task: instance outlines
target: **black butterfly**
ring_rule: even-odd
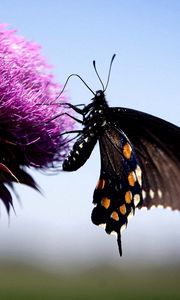
[[[75,119],[83,124],[83,129],[79,131],[77,139],[69,155],[63,164],[63,171],[74,171],[80,168],[88,159],[97,141],[100,147],[101,165],[100,177],[94,192],[93,199],[95,206],[92,212],[92,222],[97,225],[104,225],[107,233],[116,233],[120,255],[122,255],[121,242],[121,231],[127,226],[128,220],[135,212],[135,208],[144,206],[148,208],[160,205],[174,209],[180,209],[180,128],[166,121],[148,114],[138,111],[121,107],[115,108],[109,107],[105,98],[104,92],[106,89],[103,85],[103,89],[96,92],[90,104],[81,109],[76,106],[68,105],[83,117],[82,121]],[[115,54],[111,61],[110,69],[114,58]],[[95,61],[94,66],[96,71]]]

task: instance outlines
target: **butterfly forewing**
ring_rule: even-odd
[[[179,182],[180,176],[180,128],[159,118],[140,112],[131,109],[117,108],[109,108],[109,118],[114,120],[117,126],[119,126],[126,134],[134,146],[144,175],[142,190],[143,201],[142,206],[145,206],[149,208],[154,205],[156,206],[161,205],[164,207],[170,207],[173,209],[180,209],[180,186]]]

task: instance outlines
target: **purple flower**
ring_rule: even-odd
[[[68,150],[68,146],[62,132],[73,129],[73,120],[64,114],[65,108],[60,102],[67,102],[67,100],[63,95],[59,100],[58,95],[62,87],[53,81],[53,76],[49,73],[50,67],[45,61],[40,54],[40,47],[36,44],[32,43],[17,35],[15,30],[8,30],[5,25],[0,24],[0,197],[4,203],[8,212],[12,203],[12,198],[7,186],[13,187],[14,181],[23,183],[37,189],[37,185],[31,176],[27,172],[26,168],[31,166],[38,169],[46,170],[50,168],[57,168],[64,158]]]

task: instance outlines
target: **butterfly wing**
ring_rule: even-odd
[[[95,205],[92,214],[92,222],[97,225],[105,225],[105,229],[108,234],[115,232],[117,235],[120,255],[122,256],[120,230],[128,224],[128,219],[134,212],[136,206],[141,204],[142,200],[141,190],[142,178],[141,170],[136,153],[133,146],[127,137],[121,129],[116,127],[111,123],[106,126],[106,127],[102,134],[100,135],[99,140],[101,160],[101,167],[100,178],[94,192],[93,201]]]
[[[142,206],[149,208],[154,205],[156,206],[161,205],[165,207],[169,207],[180,210],[180,128],[168,122],[161,119],[142,112],[136,111],[131,109],[117,108],[110,108],[108,118],[112,121],[125,132],[135,149],[141,166],[142,172],[144,176],[142,186],[142,194],[143,198]]]

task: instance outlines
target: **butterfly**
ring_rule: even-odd
[[[136,208],[156,206],[160,205],[164,207],[169,207],[180,210],[180,128],[166,121],[143,112],[127,108],[119,107],[109,107],[105,97],[106,84],[103,90],[99,90],[95,93],[90,103],[82,108],[68,104],[75,112],[82,116],[82,120],[73,118],[82,124],[83,129],[78,132],[76,140],[68,156],[64,161],[62,166],[64,171],[75,171],[85,164],[92,152],[97,142],[99,143],[101,164],[100,176],[93,194],[93,204],[95,205],[91,216],[92,222],[96,225],[103,225],[108,234],[116,234],[120,256],[122,256],[121,235],[122,230],[127,227],[128,221],[134,214]],[[115,56],[111,59],[110,69]],[[93,61],[96,72],[95,62]]]

